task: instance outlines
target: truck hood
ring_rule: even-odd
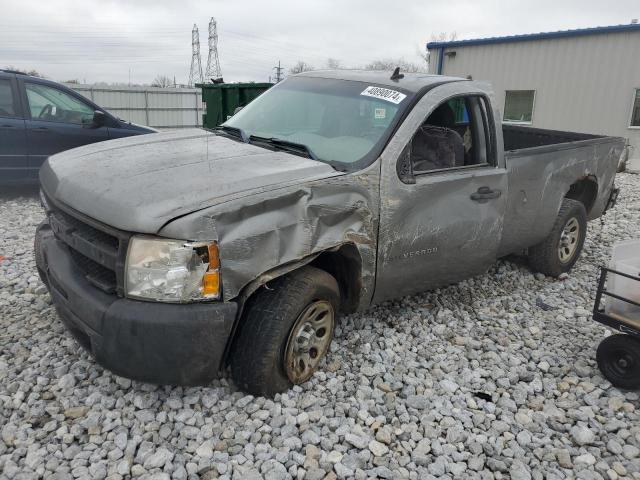
[[[154,234],[174,218],[236,198],[305,182],[341,175],[327,164],[284,152],[273,151],[244,143],[199,129],[189,129],[126,138],[89,145],[51,156],[40,170],[40,183],[48,196],[94,219],[121,230]]]

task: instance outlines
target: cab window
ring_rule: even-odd
[[[49,86],[32,83],[26,83],[26,89],[30,113],[32,119],[75,124],[87,124],[91,123],[94,113],[93,108],[65,92]]]
[[[493,164],[492,143],[489,125],[488,110],[486,98],[475,95],[454,97],[442,103],[436,107],[416,132],[411,143],[411,163],[412,171],[416,174],[449,169]]]

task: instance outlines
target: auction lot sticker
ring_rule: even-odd
[[[369,86],[360,94],[366,96],[388,101],[395,104],[399,104],[406,96],[406,95],[397,91],[390,89],[372,86]]]

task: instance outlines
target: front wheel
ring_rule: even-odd
[[[340,297],[338,285],[334,277],[322,270],[306,265],[300,269],[273,281],[259,291],[249,301],[235,343],[231,358],[231,369],[232,377],[237,386],[250,394],[270,396],[288,389],[293,385],[307,381],[317,369],[328,350],[333,337]]]
[[[606,379],[610,381],[615,387],[626,389],[635,389],[640,388],[640,339],[630,335],[620,334],[615,334],[604,339],[597,348],[596,357],[597,363],[600,370]]]
[[[38,225],[34,239],[34,258],[38,274],[42,282],[46,285],[48,285],[48,279],[45,273],[46,264],[42,247],[42,243],[44,236],[53,235],[51,228],[47,220],[44,220]]]
[[[587,225],[587,217],[584,205],[580,201],[564,198],[555,222],[550,233],[543,241],[529,249],[528,257],[530,265],[536,271],[554,277],[558,276],[570,270],[579,258],[586,237]]]

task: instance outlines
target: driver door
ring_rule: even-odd
[[[483,272],[496,260],[502,233],[502,226],[507,197],[507,179],[503,156],[498,154],[498,145],[502,142],[501,133],[494,128],[494,118],[488,93],[466,82],[454,82],[432,89],[418,102],[401,126],[383,154],[380,192],[381,198],[375,302],[423,291],[458,281]]]
[[[72,94],[54,86],[36,81],[24,81],[24,86],[27,108],[26,132],[30,174],[31,178],[37,178],[39,169],[42,164],[49,156],[59,152],[80,146],[108,139],[108,130],[107,126],[94,127],[92,123],[94,107]]]

